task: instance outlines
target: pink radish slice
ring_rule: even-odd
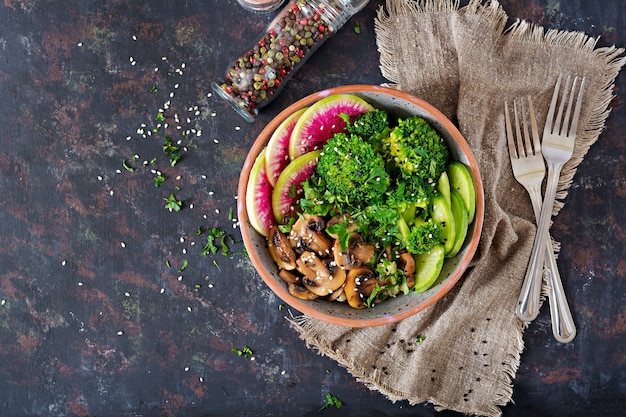
[[[326,142],[336,133],[344,131],[346,127],[346,123],[340,116],[343,112],[353,118],[374,109],[369,103],[357,96],[350,94],[335,94],[320,100],[308,108],[300,117],[294,127],[289,144],[289,155],[292,160],[306,153],[316,150],[321,149]]]
[[[252,167],[247,185],[246,196],[246,206],[250,224],[257,232],[264,236],[268,236],[270,227],[276,224],[272,208],[272,196],[273,188],[268,180],[266,172],[265,156],[265,152],[261,151],[257,157]]]
[[[303,155],[290,162],[280,175],[277,180],[272,196],[272,204],[274,216],[278,224],[283,224],[285,219],[294,213],[296,202],[302,197],[302,188],[301,183],[310,177],[313,173],[317,165],[318,157],[322,151],[314,151]]]
[[[275,186],[277,178],[290,161],[289,154],[289,143],[291,134],[299,118],[306,108],[302,108],[285,119],[278,127],[272,135],[267,145],[266,152],[266,163],[267,177],[271,185]]]

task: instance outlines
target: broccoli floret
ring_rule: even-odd
[[[372,145],[375,151],[380,151],[382,144],[382,139],[388,137],[391,131],[387,112],[376,108],[375,110],[367,112],[355,119],[353,123],[348,123],[347,128],[348,133],[354,135],[361,137],[364,140]],[[344,120],[349,121],[349,116],[345,115]]]
[[[403,177],[417,176],[427,183],[436,183],[441,174],[445,171],[449,160],[449,151],[445,142],[435,129],[424,119],[418,116],[413,116],[399,121],[398,125],[391,130],[389,137],[383,139],[383,148],[387,160],[399,169]]]
[[[396,208],[400,214],[404,216],[407,220],[411,220],[416,216],[419,209],[426,209],[427,206],[433,194],[433,187],[429,185],[425,185],[423,181],[416,177],[404,178],[396,178],[393,183],[395,186],[390,187],[390,191],[387,198],[387,205]]]
[[[389,187],[390,180],[385,168],[385,164],[381,155],[375,152],[371,145],[358,136],[341,133],[337,133],[325,144],[318,161],[315,173],[321,177],[325,183],[328,190],[335,198],[336,203],[350,206],[367,205],[373,202],[380,200]]]
[[[435,246],[441,242],[442,238],[442,226],[441,224],[430,219],[428,221],[418,217],[410,228],[410,232],[406,244],[408,251],[413,254],[425,254],[432,250]]]

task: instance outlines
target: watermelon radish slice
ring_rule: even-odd
[[[372,106],[364,100],[357,96],[350,94],[335,94],[320,100],[308,108],[300,117],[294,128],[290,139],[289,148],[289,155],[292,160],[306,153],[316,150],[321,149],[326,142],[336,133],[344,131],[346,127],[346,123],[339,115],[344,112],[354,118],[366,112],[374,110]]]
[[[246,194],[246,205],[248,217],[251,225],[257,232],[264,236],[268,236],[270,227],[276,224],[272,209],[271,202],[273,187],[269,182],[266,174],[265,151],[260,152],[255,161],[250,172],[250,176],[248,180]]]
[[[266,162],[267,177],[271,185],[275,186],[277,178],[290,161],[289,154],[289,145],[290,137],[295,125],[299,118],[306,109],[306,107],[297,111],[285,119],[278,127],[272,135],[267,145],[266,152]]]
[[[285,219],[293,214],[294,208],[297,201],[301,198],[302,190],[301,183],[310,177],[315,170],[321,150],[304,154],[290,162],[277,179],[276,185],[272,194],[272,206],[275,219],[279,224],[283,224]]]

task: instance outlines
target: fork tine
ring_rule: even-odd
[[[556,119],[556,123],[553,132],[560,135],[564,133],[563,130],[564,125],[565,125],[563,116],[563,112],[565,109],[565,105],[568,100],[568,86],[570,82],[571,77],[569,74],[563,86],[563,94],[561,98]]]
[[[505,100],[505,118],[506,132],[507,140],[509,151],[510,156],[513,158],[517,158],[518,156],[515,145],[515,141],[514,138],[511,124],[509,107],[507,102]]]
[[[537,154],[541,151],[541,145],[540,138],[539,134],[533,105],[532,100],[530,96],[528,96],[528,100],[530,117],[532,134],[533,142],[533,146],[532,148],[534,153]]]
[[[522,123],[520,123],[520,113],[517,107],[517,100],[514,100],[514,111],[515,129],[517,141],[517,149],[519,157],[522,158],[528,156],[527,152],[524,146],[524,141],[527,135],[525,118],[523,112],[523,105],[522,108]],[[521,129],[523,123],[524,133],[522,135]]]
[[[568,135],[576,135],[581,108],[583,95],[584,86],[586,78],[584,76],[581,81],[577,98],[576,105],[569,130]],[[574,92],[572,88],[570,103],[573,98]]]
[[[535,150],[533,148],[533,144],[528,127],[528,123],[525,110],[524,101],[520,98],[520,103],[521,111],[523,132],[524,148],[525,155],[528,156],[535,154]],[[529,103],[532,107],[532,102],[528,96]],[[519,140],[521,141],[522,137],[520,135]]]
[[[552,133],[553,130],[554,114],[557,102],[558,96],[559,91],[562,78],[562,74],[559,74],[554,90],[549,109],[548,113],[546,117],[546,123],[544,129],[544,135],[547,133]]]

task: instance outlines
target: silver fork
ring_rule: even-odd
[[[577,87],[578,77],[574,78],[570,88],[570,76],[568,76],[564,86],[562,96],[559,101],[559,94],[562,76],[559,76],[556,84],[543,133],[542,152],[548,166],[548,174],[544,199],[544,203],[541,210],[537,231],[525,280],[536,278],[541,272],[545,256],[545,242],[550,223],[557,185],[562,166],[572,157],[581,107],[585,79],[583,78]],[[559,103],[558,114],[554,115],[558,102]],[[573,113],[571,109],[576,101]],[[578,94],[576,98],[575,95],[578,88]],[[565,108],[565,115],[562,114]]]
[[[542,205],[541,186],[546,172],[532,101],[528,96],[528,117],[530,121],[530,136],[523,100],[520,100],[520,111],[517,107],[517,101],[513,102],[513,110],[515,126],[515,134],[512,127],[508,103],[505,102],[505,118],[508,146],[514,176],[526,189],[530,197],[537,222],[539,220]],[[545,246],[545,268],[544,273],[550,288],[549,298],[553,333],[555,338],[562,343],[570,342],[575,336],[575,329],[569,306],[564,294],[550,238],[548,234]],[[530,321],[536,317],[539,311],[539,302],[542,279],[526,282],[516,312],[522,320]],[[534,292],[537,296],[529,297],[530,292]]]

